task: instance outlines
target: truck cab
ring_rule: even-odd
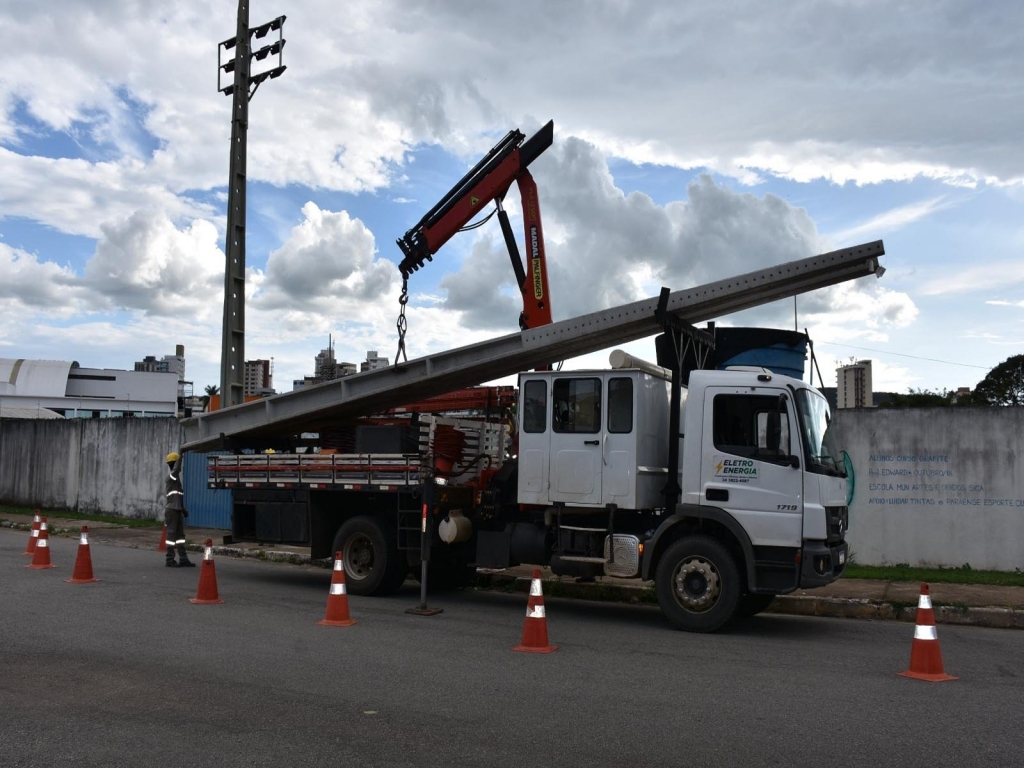
[[[599,538],[603,544],[603,574],[653,579],[662,608],[673,622],[684,629],[711,631],[738,614],[755,614],[779,594],[830,583],[842,573],[847,557],[846,481],[841,456],[831,441],[828,406],[823,396],[805,382],[753,367],[693,371],[681,393],[681,424],[676,430],[670,425],[671,373],[648,364],[642,369],[531,372],[520,375],[518,503],[547,507],[554,534],[553,568],[570,574],[592,562],[599,547],[585,537]],[[665,509],[666,487],[673,472],[681,488],[678,505]],[[679,440],[679,467],[670,467],[670,439]],[[622,563],[637,563],[634,572]]]
[[[755,567],[753,589],[766,592],[821,586],[834,580],[845,567],[848,552],[844,537],[848,524],[846,476],[840,451],[833,445],[828,404],[820,392],[801,381],[755,368],[735,368],[722,371],[693,371],[689,384],[689,401],[684,420],[684,433],[702,449],[686,453],[683,459],[683,504],[722,510],[739,523],[750,541]],[[794,584],[791,562],[801,565]]]

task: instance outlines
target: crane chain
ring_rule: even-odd
[[[403,274],[402,290],[399,298],[400,308],[398,319],[396,324],[398,333],[398,347],[395,360],[396,364],[403,361],[407,362],[405,338],[407,331],[406,306],[408,301],[408,276]]]

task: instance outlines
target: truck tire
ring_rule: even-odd
[[[707,535],[686,536],[670,545],[660,559],[656,572],[655,585],[659,605],[670,622],[678,629],[694,632],[714,632],[735,616],[740,597],[740,581],[739,570],[731,553],[721,542]]]
[[[776,596],[775,594],[756,594],[746,593],[741,596],[735,615],[739,618],[748,618],[756,615],[767,609],[774,600]]]
[[[333,552],[342,552],[346,576],[347,592],[356,595],[383,595],[392,594],[400,588],[408,571],[407,560],[398,552],[395,534],[389,527],[373,517],[357,516],[346,521],[339,529],[334,539]]]

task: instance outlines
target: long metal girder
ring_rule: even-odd
[[[296,434],[412,402],[656,334],[660,329],[655,317],[658,299],[651,298],[420,358],[402,364],[341,378],[316,386],[228,408],[182,421],[184,450],[208,450],[222,446],[227,438]],[[880,240],[736,276],[670,294],[667,312],[687,322],[696,323],[876,273],[881,274],[878,258],[885,253]]]

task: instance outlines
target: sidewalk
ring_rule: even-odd
[[[916,582],[895,582],[855,579],[841,579],[828,586],[812,590],[801,590],[777,598],[767,612],[798,615],[915,621],[920,584]],[[937,623],[1024,629],[1024,587],[932,583],[931,590]],[[578,583],[571,577],[556,576],[545,568],[542,572],[545,596],[641,604],[657,605],[652,583],[606,577],[591,583]],[[205,540],[211,539],[217,556],[248,557],[295,564],[310,564],[308,548],[284,545],[270,547],[254,543],[225,543],[226,531],[185,526],[189,551],[201,551]],[[47,519],[51,535],[77,537],[83,523],[88,525],[91,541],[156,550],[163,525],[147,528],[128,528],[112,523],[66,519],[52,516]],[[477,589],[528,592],[533,567],[521,566],[498,571],[480,570],[475,585]],[[3,513],[0,525],[26,531],[31,528],[32,516]]]

